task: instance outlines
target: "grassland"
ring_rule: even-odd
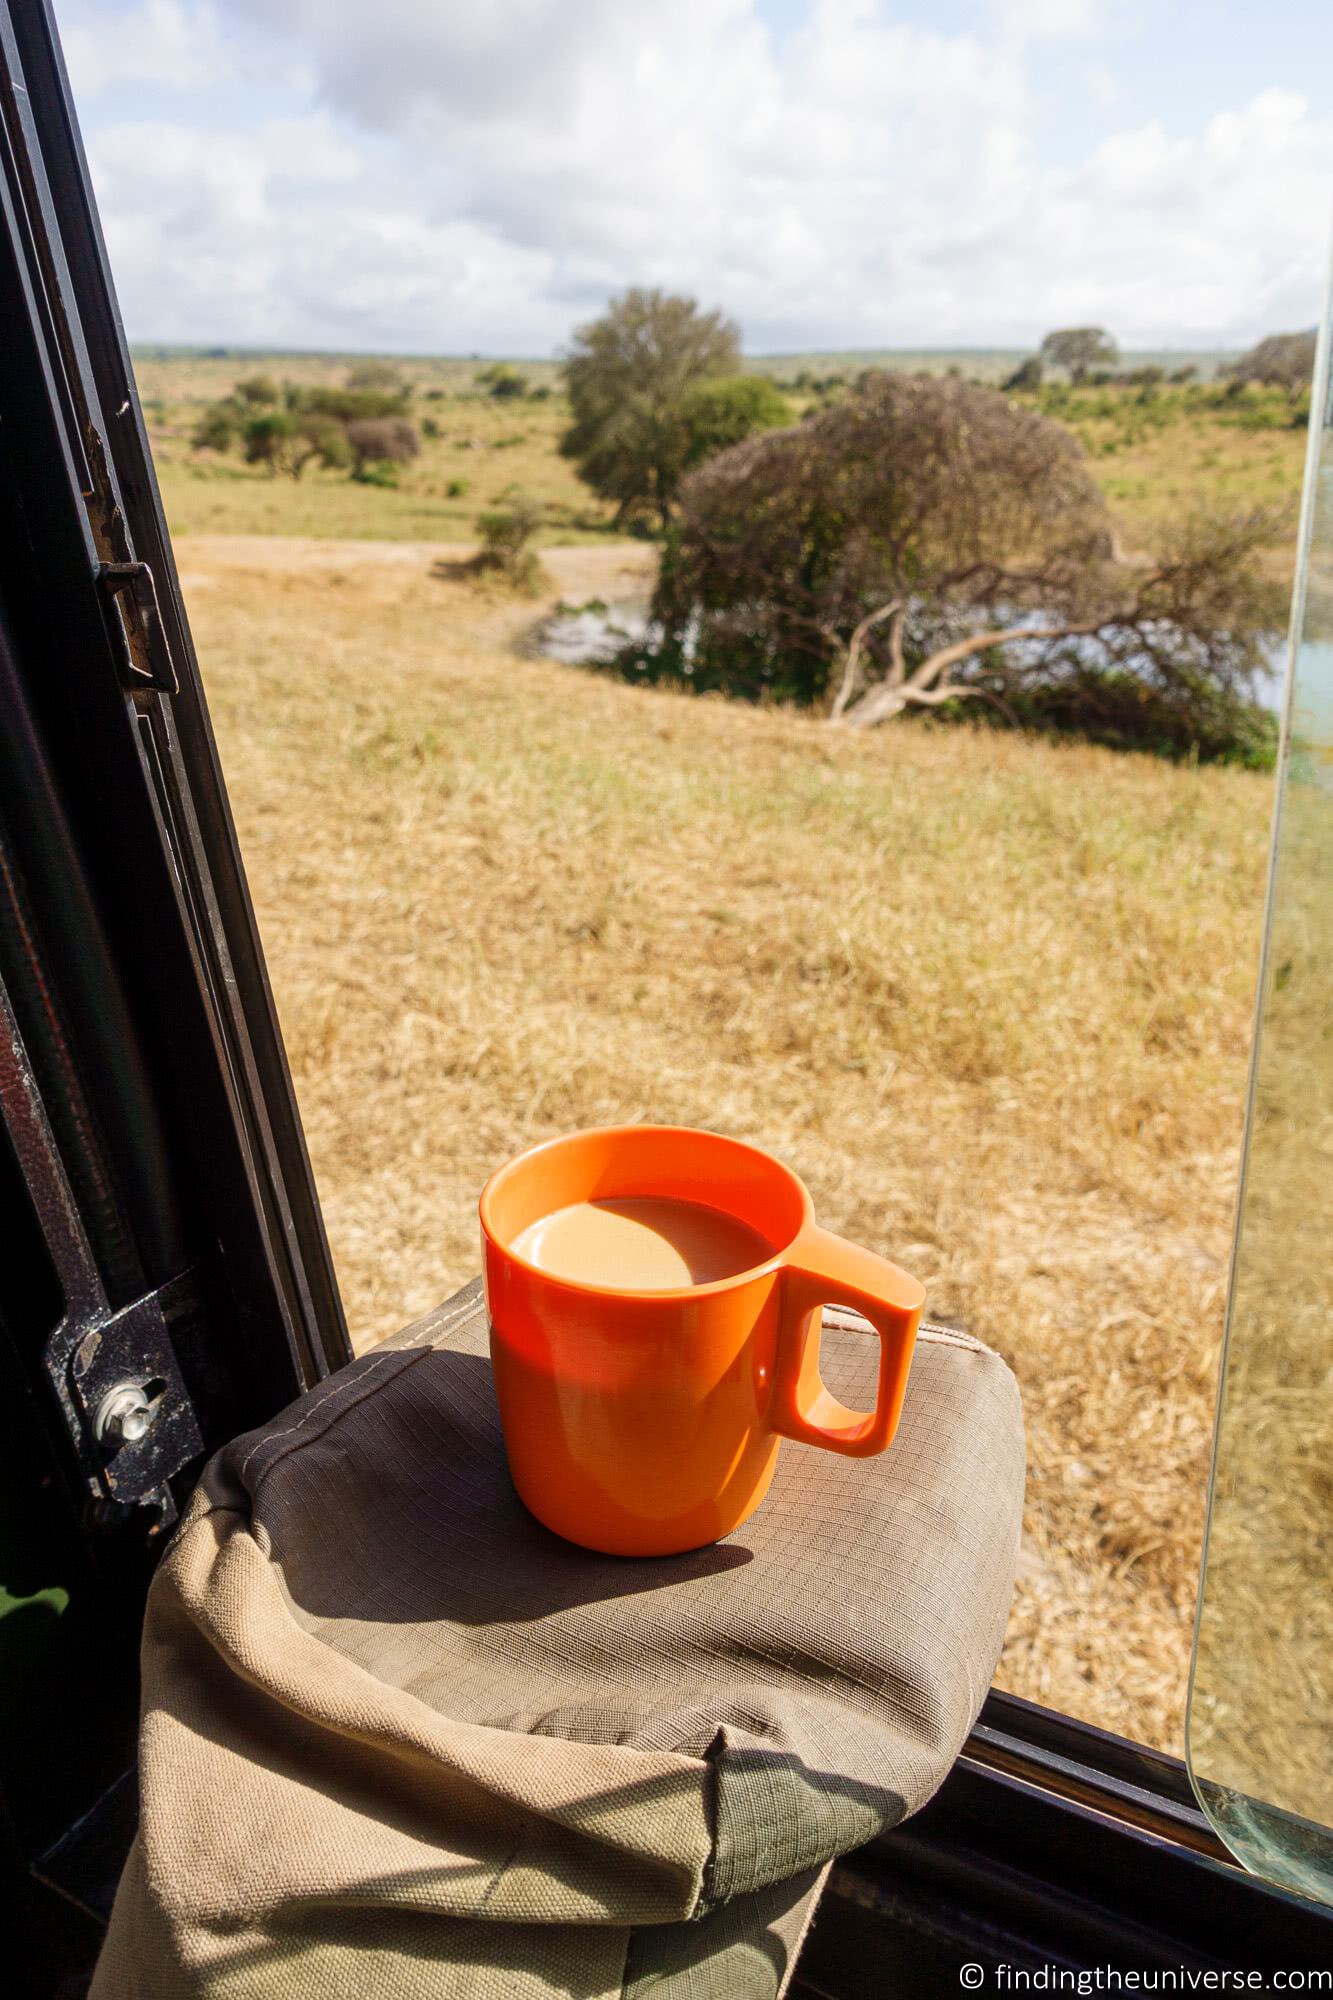
[[[435,427],[394,491],[311,470],[298,484],[189,445],[201,409],[246,373],[341,384],[344,356],[141,356],[141,386],[350,1319],[363,1346],[436,1302],[476,1269],[474,1197],[494,1162],[539,1136],[606,1119],[654,1117],[708,1123],[772,1146],[803,1172],[825,1220],[919,1270],[936,1314],[960,1320],[1009,1356],[1024,1388],[1030,1460],[1027,1531],[1002,1683],[1127,1733],[1179,1750],[1248,1043],[1271,786],[1263,778],[926,724],[846,738],[809,719],[634,689],[532,656],[531,636],[544,604],[485,593],[461,568],[477,513],[515,486],[543,501],[547,602],[643,593],[653,549],[621,540],[555,449],[567,416],[551,363],[518,363],[544,397],[499,401],[477,392],[475,362],[407,361],[415,421]],[[1205,386],[1042,391],[1041,404],[1078,434],[1131,543],[1198,501],[1294,503],[1305,441],[1282,398]],[[838,356],[760,362],[785,380]]]
[[[412,419],[437,427],[393,491],[355,483],[344,474],[308,470],[298,483],[243,464],[238,456],[194,451],[189,442],[205,403],[229,393],[238,377],[258,373],[307,385],[331,386],[346,381],[347,359],[335,356],[172,356],[156,359],[141,356],[137,367],[170,525],[176,533],[260,533],[359,539],[459,540],[471,536],[477,513],[515,486],[544,503],[544,539],[557,544],[600,539],[612,534],[611,512],[591,497],[556,448],[569,417],[553,362],[515,363],[545,399],[494,400],[474,388],[479,364],[461,361],[408,361],[398,365],[413,394]],[[1212,383],[1148,391],[1112,388],[1072,390],[1054,384],[1042,392],[1040,406],[1069,426],[1088,449],[1092,469],[1132,541],[1149,541],[1161,523],[1197,501],[1285,506],[1294,518],[1306,440],[1281,392],[1249,391],[1232,402]],[[791,382],[802,369],[828,360],[850,373],[880,357],[786,357],[764,365]],[[797,393],[792,407],[808,407],[809,396]],[[983,375],[987,355],[969,357]]]
[[[1022,1383],[1029,1434],[1028,1530],[1002,1682],[1110,1727],[1179,1749],[1256,956],[1270,789],[1261,777],[927,725],[842,737],[813,720],[632,689],[523,652],[536,611],[441,574],[437,546],[215,536],[181,541],[181,566],[336,1257],[357,1342],[364,1345],[432,1304],[476,1270],[475,1193],[494,1163],[533,1139],[586,1123],[648,1117],[706,1123],[770,1145],[804,1174],[825,1222],[895,1256],[924,1276],[934,1313],[962,1321],[1010,1358]],[[606,542],[547,552],[552,595],[619,597],[641,584],[651,550]]]

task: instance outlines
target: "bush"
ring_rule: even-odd
[[[251,418],[244,423],[242,434],[243,455],[247,463],[264,465],[273,475],[281,469],[284,451],[294,438],[297,430],[296,420],[287,412],[271,411]]]
[[[1268,335],[1224,371],[1238,384],[1253,382],[1280,386],[1293,395],[1309,389],[1313,374],[1316,346],[1316,332],[1312,329],[1304,332]]]
[[[489,396],[499,399],[515,399],[524,397],[528,391],[528,379],[506,362],[495,362],[479,372],[475,378],[476,385],[482,388]]]
[[[1254,684],[1266,670],[1265,640],[1280,622],[1279,590],[1265,575],[1264,555],[1282,524],[1263,512],[1176,520],[1150,563],[1118,558],[1112,521],[1076,441],[1063,427],[996,391],[945,378],[873,374],[837,405],[790,429],[758,435],[704,463],[682,487],[680,520],[663,552],[649,641],[619,663],[629,679],[676,679],[695,690],[820,706],[863,727],[917,708],[949,711],[997,696],[1043,726],[1084,728],[1101,703],[1113,712],[1105,731],[1148,746],[1250,757]]]
[[[246,416],[241,406],[230,400],[224,400],[207,407],[202,414],[192,435],[191,442],[195,449],[208,449],[224,452],[231,448],[239,435]]]
[[[399,369],[388,360],[372,358],[355,363],[349,370],[346,378],[348,389],[354,391],[388,392],[398,397],[405,397],[409,390]]]
[[[1044,371],[1040,356],[1034,355],[1026,358],[1001,385],[1006,393],[1022,392],[1033,393],[1041,389]]]
[[[419,454],[419,440],[413,426],[400,417],[358,418],[346,425],[346,438],[353,456],[353,477],[360,481],[381,485],[391,483],[381,474],[370,477],[367,469],[372,465],[405,464]]]
[[[397,488],[399,481],[399,463],[389,459],[372,459],[363,462],[354,470],[353,477],[361,484],[382,488]]]
[[[404,415],[407,407],[406,394],[374,389],[302,388],[291,384],[286,391],[289,408],[314,415],[328,417],[345,424],[363,420],[373,420]]]
[[[270,377],[262,374],[239,380],[235,385],[234,396],[243,404],[254,407],[276,406],[280,399],[279,385]]]
[[[437,420],[431,416],[426,416],[421,422],[421,432],[425,438],[433,440],[440,436],[440,426]]]
[[[1000,727],[1012,722],[1045,735],[1071,735],[1115,749],[1147,752],[1178,762],[1220,763],[1267,771],[1275,766],[1278,735],[1278,716],[1253,701],[1203,680],[1179,691],[1151,685],[1134,672],[1077,661],[1040,684],[1014,690],[999,676],[992,681],[983,670],[969,677],[969,683],[994,695],[994,704],[959,701],[952,711],[947,703],[939,712],[945,720],[985,721]]]
[[[466,479],[455,477],[448,481],[445,491],[448,498],[465,498],[469,490],[469,483]]]
[[[532,544],[541,526],[542,514],[540,503],[511,488],[503,497],[504,504],[478,515],[474,528],[482,544],[473,562],[477,573],[492,573],[512,588],[535,594],[540,587],[542,572]]]

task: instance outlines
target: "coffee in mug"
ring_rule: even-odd
[[[480,1213],[493,1371],[509,1467],[519,1495],[538,1520],[572,1542],[615,1555],[665,1555],[696,1547],[735,1531],[763,1500],[784,1439],[860,1457],[884,1451],[896,1431],[924,1294],[919,1283],[886,1260],[819,1227],[807,1189],[789,1169],[759,1149],[719,1135],[677,1127],[630,1126],[585,1132],[537,1146],[497,1171],[481,1194]],[[878,1392],[874,1411],[847,1410],[825,1387],[819,1372],[819,1317],[826,1302],[848,1305],[867,1317],[881,1341]]]

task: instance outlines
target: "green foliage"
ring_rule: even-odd
[[[1256,383],[1279,386],[1294,395],[1309,390],[1313,375],[1316,345],[1316,332],[1312,329],[1304,332],[1268,335],[1231,365],[1226,372],[1237,383]]]
[[[501,495],[503,504],[478,516],[474,527],[481,544],[473,566],[479,574],[491,573],[510,588],[533,594],[540,587],[541,568],[532,545],[542,523],[541,504],[513,487]]]
[[[367,391],[391,394],[404,399],[409,391],[399,368],[389,361],[372,358],[355,363],[349,370],[347,376],[347,388],[355,392]]]
[[[245,462],[299,480],[308,466],[314,462],[330,470],[352,470],[359,479],[373,460],[403,463],[420,449],[415,433],[402,416],[407,400],[402,386],[385,386],[388,376],[397,381],[396,371],[368,366],[352,370],[352,377],[374,376],[371,387],[309,388],[290,382],[280,385],[271,377],[261,374],[239,380],[233,394],[205,408],[191,438],[195,448],[226,452],[239,443]],[[386,483],[382,474],[371,483]]]
[[[272,474],[285,473],[297,480],[313,460],[333,470],[347,467],[353,457],[343,428],[329,419],[289,410],[271,409],[246,418],[241,427],[242,450],[247,463],[262,465]]]
[[[353,471],[353,478],[359,483],[367,486],[391,489],[398,486],[399,467],[397,462],[387,459],[372,459],[361,462]]]
[[[292,385],[286,391],[289,406],[311,414],[332,418],[342,423],[402,416],[406,413],[408,399],[404,393],[378,389],[341,389],[333,387],[300,388]]]
[[[498,360],[477,373],[475,383],[491,397],[504,400],[523,398],[528,392],[528,379],[508,363]]]
[[[1263,762],[1270,736],[1250,690],[1267,668],[1264,642],[1280,621],[1280,592],[1268,578],[1263,558],[1281,524],[1272,515],[1194,516],[1176,522],[1151,561],[1118,557],[1111,520],[1076,442],[1064,428],[998,392],[951,378],[870,374],[840,403],[790,429],[755,436],[704,464],[682,487],[679,519],[663,550],[650,639],[625,653],[617,667],[629,680],[666,681],[747,699],[827,705],[836,692],[852,719],[871,721],[928,705],[935,713],[973,712],[982,696],[1011,719],[1174,754]]]
[[[313,456],[323,468],[330,470],[344,470],[352,467],[354,455],[345,429],[334,420],[311,415],[298,419],[299,433],[311,447],[309,456]]]
[[[446,497],[453,499],[466,497],[470,487],[470,481],[460,477],[453,477],[446,483]]]
[[[1043,681],[1015,689],[1003,675],[977,670],[966,682],[991,693],[991,702],[961,699],[936,711],[940,718],[1021,727],[1049,736],[1074,736],[1118,750],[1137,750],[1179,762],[1217,763],[1264,771],[1274,768],[1278,737],[1278,718],[1267,708],[1200,675],[1178,690],[1151,683],[1126,668],[1085,659],[1065,662]]]
[[[704,380],[693,385],[683,398],[682,413],[687,439],[684,464],[691,468],[759,431],[784,428],[794,421],[794,411],[769,377],[750,374]]]
[[[1042,363],[1066,370],[1074,382],[1081,383],[1092,368],[1114,365],[1118,357],[1118,347],[1113,338],[1101,327],[1077,327],[1053,330],[1044,337],[1039,352]]]
[[[297,432],[296,419],[288,412],[270,411],[247,419],[242,428],[243,455],[247,463],[264,465],[272,475],[283,469],[283,460]]]
[[[1035,354],[1026,358],[1001,385],[1007,393],[1034,393],[1042,387],[1044,369],[1041,357]]]
[[[194,448],[226,452],[235,444],[245,420],[245,412],[239,404],[231,399],[224,399],[205,408],[192,434],[191,443]]]
[[[439,422],[433,416],[427,416],[422,419],[421,428],[422,435],[428,439],[433,440],[438,439],[441,433]]]
[[[741,364],[738,330],[718,312],[702,312],[694,299],[634,287],[612,302],[601,317],[578,330],[563,372],[574,418],[559,447],[594,492],[617,505],[617,524],[622,527],[648,512],[665,525],[669,522],[690,446],[683,408],[691,388],[707,378],[738,375]]]

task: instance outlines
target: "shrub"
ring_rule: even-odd
[[[1041,389],[1044,370],[1040,356],[1034,355],[1026,358],[1001,385],[1006,393],[1020,392],[1034,393]]]
[[[994,390],[943,378],[878,374],[833,407],[792,428],[752,437],[692,472],[682,489],[680,521],[664,551],[653,610],[657,636],[621,663],[630,678],[675,678],[698,690],[819,705],[864,727],[913,709],[943,709],[1020,694],[1055,711],[1051,688],[1082,688],[1138,685],[1139,716],[1155,745],[1171,710],[1182,741],[1245,734],[1252,686],[1267,667],[1264,642],[1280,621],[1280,590],[1266,578],[1262,559],[1280,524],[1264,513],[1177,521],[1152,562],[1124,563],[1116,554],[1112,520],[1070,432]]]
[[[506,362],[495,362],[479,372],[475,378],[475,384],[493,398],[504,400],[523,398],[528,392],[528,379]]]
[[[492,573],[510,587],[532,593],[540,587],[541,569],[532,544],[541,525],[542,511],[539,502],[511,488],[502,498],[504,503],[477,516],[475,527],[481,546],[473,562],[477,573]]]
[[[370,358],[356,363],[349,369],[346,380],[348,389],[352,391],[388,392],[398,397],[405,397],[408,392],[407,385],[398,367],[385,359]]]
[[[428,439],[434,440],[440,436],[440,426],[437,420],[431,416],[427,416],[422,420],[421,427],[422,435]]]
[[[203,411],[192,435],[191,442],[196,449],[209,449],[221,452],[229,450],[236,441],[246,416],[240,405],[228,399],[210,405]]]
[[[360,481],[381,485],[391,483],[381,474],[370,477],[367,469],[373,464],[405,464],[418,455],[421,446],[414,427],[400,417],[357,418],[346,425],[346,438],[353,456],[353,477]]]
[[[463,478],[455,477],[448,481],[445,491],[448,498],[465,498],[469,490],[469,482]]]
[[[239,380],[235,385],[234,396],[243,404],[254,407],[277,406],[281,393],[277,384],[272,377],[262,374]]]
[[[1255,382],[1280,386],[1293,395],[1309,388],[1313,374],[1316,345],[1316,332],[1312,329],[1305,332],[1268,335],[1224,371],[1237,383]]]
[[[292,385],[287,392],[289,408],[315,415],[329,417],[346,424],[362,420],[373,420],[404,415],[407,407],[406,394],[384,390],[318,387],[305,389]]]
[[[274,476],[281,469],[284,450],[294,438],[297,430],[296,420],[289,413],[275,410],[250,418],[244,422],[242,433],[243,454],[247,463],[264,465]]]

